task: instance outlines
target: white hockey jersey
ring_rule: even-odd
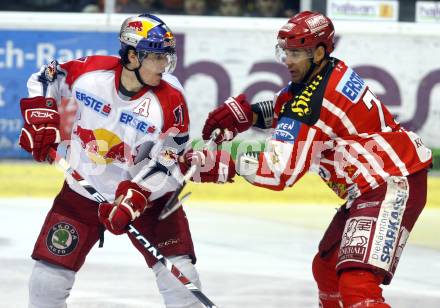
[[[159,198],[167,192],[175,190],[177,186],[176,175],[180,177],[180,172],[176,166],[177,157],[184,149],[188,140],[189,117],[182,87],[177,79],[171,75],[165,75],[157,87],[146,87],[133,97],[127,98],[118,92],[122,66],[118,58],[110,56],[90,56],[58,65],[54,62],[50,65],[43,67],[40,72],[32,75],[28,82],[29,97],[39,96],[54,97],[59,103],[62,97],[72,97],[78,107],[72,130],[70,143],[68,147],[68,160],[75,169],[109,201],[113,201],[116,188],[121,181],[131,179],[141,170],[147,174],[141,184],[152,192],[151,200]],[[78,193],[88,198],[93,199],[74,179],[67,178],[68,185]]]

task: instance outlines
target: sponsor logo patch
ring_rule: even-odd
[[[127,24],[127,28],[131,28],[137,31],[142,31],[143,29],[143,25],[141,21],[132,21]]]
[[[369,263],[388,271],[390,268],[396,248],[399,244],[399,236],[408,197],[408,185],[406,179],[403,177],[391,177],[388,181],[387,192],[384,200],[381,205],[380,213],[379,213],[371,248]]]
[[[46,106],[50,108],[54,106],[53,101],[48,99],[46,101]]]
[[[347,220],[342,238],[341,246],[339,253],[339,263],[347,261],[358,261],[363,262],[366,255],[368,245],[373,224],[375,218],[364,216],[360,216]]]
[[[183,241],[179,238],[170,238],[163,242],[161,242],[157,244],[157,248],[161,249],[162,248],[169,246],[176,245],[182,242]]]
[[[59,256],[64,256],[68,255],[73,252],[77,245],[79,240],[79,236],[77,231],[74,226],[68,223],[61,222],[52,226],[52,228],[50,229],[46,239],[46,244],[49,251],[53,254]]]
[[[369,201],[371,202],[366,202],[358,204],[356,206],[357,209],[361,209],[375,207],[379,205],[381,203],[378,201]]]
[[[248,121],[246,115],[239,104],[232,98],[230,96],[225,102],[225,103],[233,113],[235,117],[239,123],[247,123]]]
[[[314,16],[307,19],[305,21],[307,24],[311,32],[311,33],[315,33],[323,29],[328,26],[328,22],[326,18],[324,16],[320,15],[316,16]]]
[[[103,116],[108,117],[109,113],[111,112],[111,108],[110,104],[106,104],[97,98],[94,97],[84,92],[77,91],[76,90],[75,95],[77,101],[80,102],[86,107]]]
[[[120,119],[119,117],[119,122],[134,128],[139,131],[146,134],[151,134],[155,132],[156,131],[156,127],[143,120],[142,117],[138,116],[134,114],[125,112],[121,112]]]
[[[383,262],[390,263],[392,254],[395,247],[396,240],[399,230],[402,218],[405,205],[405,195],[398,194],[393,209],[389,213],[388,222],[384,225],[385,229],[384,238],[380,255],[380,260]]]
[[[286,116],[297,120],[311,126],[318,120],[320,107],[322,101],[323,87],[323,83],[324,78],[322,75],[318,74],[312,81],[308,83],[306,87],[297,95],[290,99],[283,105],[281,109],[280,116]]]
[[[353,103],[357,103],[362,95],[366,89],[366,84],[358,74],[349,67],[339,82],[336,88],[336,90],[342,94]]]
[[[300,122],[290,118],[286,117],[281,117],[278,122],[274,132],[273,135],[273,139],[280,141],[291,143],[293,144],[298,135],[301,124]]]
[[[30,111],[31,111],[30,118],[31,119],[45,119],[49,120],[50,119],[52,120],[54,117],[55,112],[54,111],[29,110]]]

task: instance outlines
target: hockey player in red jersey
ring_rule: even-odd
[[[313,272],[319,291],[320,308],[337,308],[389,307],[382,295],[381,284],[390,284],[407,239],[426,202],[427,186],[427,170],[431,164],[431,152],[414,132],[407,131],[396,122],[384,104],[377,98],[359,75],[342,61],[330,56],[334,48],[334,28],[331,20],[320,13],[307,11],[294,15],[278,32],[276,54],[280,62],[285,64],[291,75],[291,82],[275,95],[274,102],[261,102],[250,105],[243,94],[230,99],[209,114],[203,130],[205,140],[215,128],[223,129],[217,143],[232,139],[237,134],[253,126],[272,130],[264,152],[258,153],[246,153],[237,158],[237,172],[252,184],[274,190],[280,190],[293,185],[309,170],[317,173],[346,203],[339,209],[320,242],[318,252],[313,261]]]
[[[36,262],[29,282],[29,308],[64,308],[73,284],[76,273],[82,266],[90,250],[102,236],[104,228],[115,234],[125,233],[127,225],[131,223],[196,286],[200,287],[198,274],[194,266],[196,259],[187,219],[183,209],[179,209],[166,219],[158,221],[158,216],[167,200],[179,184],[179,179],[191,163],[191,157],[196,155],[182,155],[189,140],[189,120],[187,107],[180,82],[171,74],[176,62],[175,43],[173,34],[163,21],[150,13],[128,18],[122,25],[119,37],[121,44],[120,57],[106,56],[91,56],[59,64],[55,61],[31,76],[28,82],[29,98],[23,98],[20,103],[25,124],[19,139],[20,145],[38,161],[45,161],[49,150],[60,142],[59,126],[60,120],[57,105],[62,97],[71,97],[78,107],[68,150],[69,163],[111,203],[96,203],[86,190],[72,179],[68,177],[47,216],[31,256]],[[155,273],[158,287],[166,307],[200,307],[198,300],[159,262],[130,234],[127,235]],[[235,174],[233,162],[220,162],[215,159],[226,158],[225,154],[213,151],[206,156],[213,169],[200,171],[198,181],[228,181]],[[130,181],[142,169],[145,176],[138,184]],[[130,283],[121,271],[121,282]]]

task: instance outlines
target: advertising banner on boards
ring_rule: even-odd
[[[21,98],[28,96],[26,84],[27,80],[31,74],[38,71],[42,65],[49,63],[53,59],[57,59],[62,62],[92,54],[117,54],[118,45],[114,43],[117,38],[117,33],[72,32],[60,31],[32,31],[0,30],[0,158],[4,157],[11,158],[28,157],[27,153],[19,148],[17,143],[22,125],[22,118],[20,114],[19,102]]]
[[[327,0],[327,14],[330,18],[344,20],[369,21],[398,21],[399,2],[394,0],[389,1],[373,0],[354,1],[346,0]]]
[[[440,2],[438,1],[417,1],[416,4],[416,14],[415,18],[416,22],[436,23],[440,23]]]

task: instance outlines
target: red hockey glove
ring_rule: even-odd
[[[197,171],[191,179],[192,181],[197,182],[224,183],[234,181],[232,180],[236,173],[235,168],[235,163],[228,152],[219,150],[211,151],[206,150],[200,151],[196,151],[190,150],[179,158],[179,163],[182,173],[185,174],[192,165],[197,165]]]
[[[19,139],[19,144],[23,149],[32,154],[35,160],[41,162],[46,160],[48,153],[50,147],[61,141],[59,129],[60,123],[60,119],[55,99],[51,98],[46,98],[41,96],[30,98],[24,98],[20,100],[21,112],[24,120],[24,124]]]
[[[148,201],[148,199],[150,192],[142,188],[137,184],[127,180],[120,183],[115,193],[115,201],[112,203],[102,203],[99,205],[98,214],[99,221],[112,233],[116,235],[123,234],[126,230],[127,225],[141,215],[146,209],[151,207],[151,205]]]
[[[215,141],[218,144],[224,141],[232,140],[237,134],[245,131],[252,126],[253,118],[253,113],[251,107],[244,94],[241,94],[235,98],[231,97],[226,100],[222,105],[211,112],[209,114],[202,131],[202,136],[204,140],[208,140],[215,129],[220,128],[222,132]]]

